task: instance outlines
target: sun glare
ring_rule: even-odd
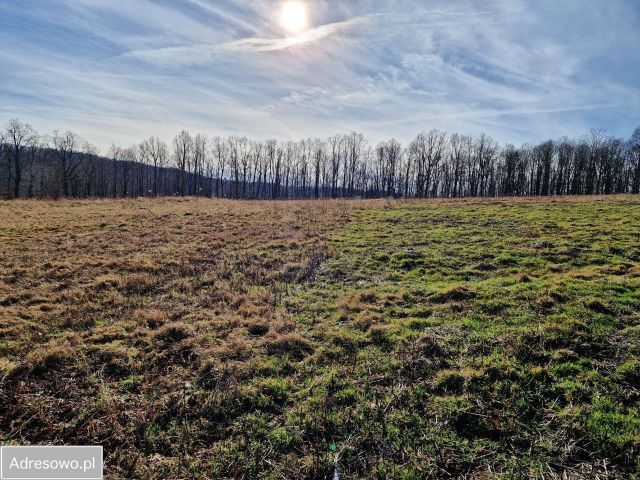
[[[299,33],[307,27],[307,14],[305,6],[302,2],[296,1],[288,1],[282,5],[281,20],[282,27],[291,33]]]

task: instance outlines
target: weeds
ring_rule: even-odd
[[[235,202],[182,199],[66,202],[1,202],[0,275],[0,438],[5,443],[104,444],[107,474],[114,478],[330,478],[338,471],[341,479],[358,478],[636,478],[640,473],[639,353],[640,349],[640,244],[636,226],[640,224],[640,202],[634,197],[566,199],[334,202]]]

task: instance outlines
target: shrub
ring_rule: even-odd
[[[341,353],[350,356],[355,355],[367,342],[365,337],[361,333],[345,328],[334,331],[330,339],[331,344],[340,348]]]
[[[13,372],[17,369],[18,365],[4,358],[0,358],[0,382],[6,378],[11,377]]]
[[[367,290],[360,293],[359,297],[361,302],[371,304],[375,304],[378,300],[378,296],[376,292],[371,290]]]
[[[271,377],[259,380],[258,380],[255,386],[256,390],[255,397],[253,398],[253,402],[259,409],[274,409],[284,404],[288,397],[289,386],[287,382],[284,378],[277,378]]]
[[[130,392],[137,392],[143,380],[140,376],[132,375],[120,381],[120,385],[123,390]]]
[[[129,374],[133,367],[133,360],[137,352],[133,349],[127,347],[119,343],[114,342],[103,345],[90,346],[89,352],[92,359],[97,360],[99,365],[103,367],[106,374],[115,377],[120,377]]]
[[[294,441],[294,436],[288,428],[282,427],[273,429],[269,435],[269,439],[271,444],[275,451],[286,451]]]

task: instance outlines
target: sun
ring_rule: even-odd
[[[299,33],[307,27],[307,13],[305,5],[299,1],[288,1],[283,4],[280,18],[282,27],[290,33]]]

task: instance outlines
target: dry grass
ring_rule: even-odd
[[[267,352],[288,355],[299,360],[312,351],[311,342],[302,336],[281,300],[292,286],[305,281],[327,250],[328,231],[346,220],[346,203],[260,202],[253,203],[168,199],[123,201],[0,202],[0,359],[1,398],[0,439],[4,442],[97,443],[106,445],[108,470],[115,476],[125,475],[127,466],[140,456],[145,429],[176,410],[184,389],[202,370],[218,364],[222,370],[239,361],[238,370],[253,369]]]
[[[0,443],[104,444],[108,478],[331,478],[338,467],[342,478],[550,478],[632,478],[639,473],[640,431],[640,293],[640,200],[636,197],[409,201],[241,202],[182,199],[36,202],[0,202]]]

